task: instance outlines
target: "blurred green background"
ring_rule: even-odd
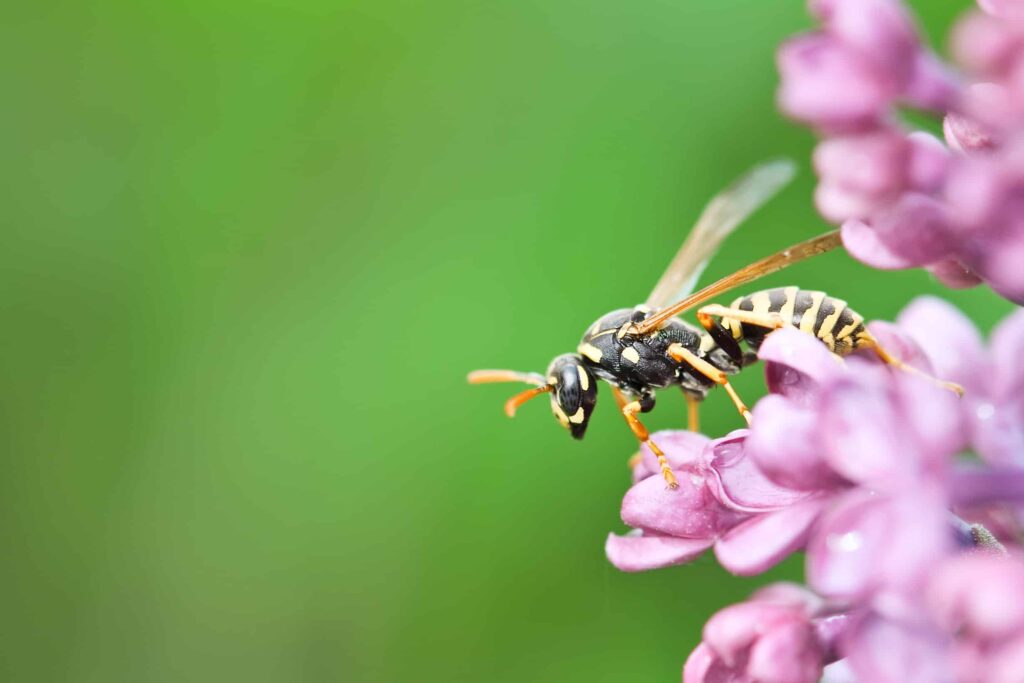
[[[572,442],[539,402],[507,421],[500,406],[516,386],[468,387],[464,373],[479,366],[541,370],[604,311],[642,301],[706,199],[754,162],[785,153],[801,163],[800,179],[734,237],[706,274],[709,280],[827,227],[810,206],[812,136],[775,114],[773,49],[782,38],[811,25],[800,2],[583,1],[81,2],[16,4],[4,10],[1,46],[5,86],[2,245],[0,260],[0,441],[3,445],[0,679],[15,681],[526,681],[675,680],[709,613],[771,579],[800,576],[799,557],[758,580],[729,577],[708,557],[691,566],[640,575],[619,574],[603,558],[604,536],[615,529],[633,443],[605,392],[585,442]],[[829,289],[871,318],[891,318],[915,293],[942,292],[987,329],[1011,308],[988,291],[943,292],[921,272],[876,273],[835,252],[765,282]],[[915,4],[934,42],[967,3],[920,1]],[[714,394],[703,412],[706,431],[719,434],[740,424],[724,395]],[[649,421],[656,428],[683,425],[683,399],[668,393]],[[755,369],[737,382],[745,397],[757,397],[763,380]]]

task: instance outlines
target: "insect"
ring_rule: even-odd
[[[709,202],[691,232],[644,304],[607,313],[587,328],[575,352],[555,357],[543,375],[505,370],[478,370],[469,374],[470,383],[523,382],[534,386],[508,399],[504,410],[511,417],[524,402],[543,394],[550,394],[552,412],[575,439],[583,438],[596,403],[598,379],[608,382],[621,412],[635,437],[656,455],[667,486],[677,488],[677,482],[662,450],[653,442],[638,415],[654,409],[656,390],[678,385],[687,400],[690,430],[698,430],[698,405],[715,385],[723,387],[740,414],[750,423],[750,411],[727,379],[757,359],[754,353],[742,350],[741,341],[755,352],[771,331],[788,325],[819,338],[835,355],[844,356],[858,350],[873,350],[884,362],[911,372],[925,374],[890,355],[866,329],[862,317],[840,300],[821,292],[789,287],[765,290],[737,298],[728,306],[706,303],[714,297],[800,261],[828,251],[840,245],[838,230],[813,238],[761,259],[691,294],[698,277],[721,243],[749,216],[787,184],[794,174],[793,162],[778,160],[757,166]],[[675,317],[696,307],[699,327]],[[960,394],[959,386],[929,378]]]

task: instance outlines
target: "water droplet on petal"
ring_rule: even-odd
[[[863,539],[860,533],[851,531],[843,534],[833,534],[828,537],[827,542],[829,548],[833,551],[851,553],[860,549],[863,544]]]
[[[976,416],[981,420],[987,420],[993,417],[995,413],[995,406],[990,403],[982,403],[977,406],[976,411]]]

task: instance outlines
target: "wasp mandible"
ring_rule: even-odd
[[[644,305],[612,311],[598,319],[585,332],[574,354],[562,354],[552,361],[543,375],[505,370],[479,370],[468,374],[470,383],[523,382],[534,386],[506,401],[505,411],[511,418],[519,406],[540,394],[551,394],[551,408],[558,421],[577,439],[583,438],[596,403],[598,378],[609,383],[618,406],[635,437],[656,455],[664,478],[670,489],[678,486],[663,452],[652,440],[638,416],[655,408],[655,390],[679,385],[688,403],[689,429],[698,430],[698,406],[713,386],[722,386],[740,414],[750,423],[750,412],[727,378],[756,360],[756,351],[771,331],[790,325],[820,340],[840,358],[858,350],[871,350],[888,364],[923,376],[957,393],[963,393],[957,385],[936,380],[888,353],[865,327],[863,319],[843,301],[821,292],[788,287],[760,291],[736,299],[728,306],[706,303],[713,297],[808,258],[832,250],[842,242],[836,230],[789,247],[749,265],[691,294],[703,269],[726,237],[792,179],[795,165],[789,160],[775,160],[756,167],[710,201]],[[699,328],[675,316],[697,307]],[[753,352],[744,353],[739,342],[744,342]]]

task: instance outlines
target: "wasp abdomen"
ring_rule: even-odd
[[[863,317],[848,307],[845,301],[829,296],[825,292],[801,290],[795,286],[760,291],[738,298],[730,307],[759,314],[777,313],[798,329],[819,338],[832,351],[842,357],[857,349],[864,331]],[[721,323],[738,339],[745,339],[750,346],[757,349],[771,329],[748,323],[742,323],[726,318]]]

